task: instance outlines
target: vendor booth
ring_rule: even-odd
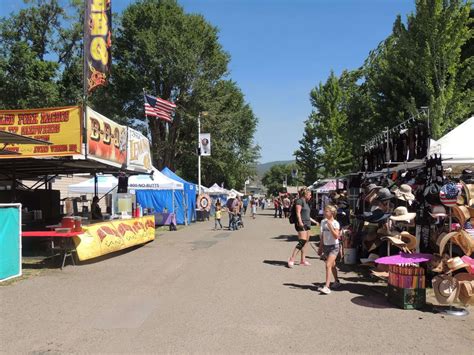
[[[187,211],[187,222],[190,223],[196,221],[196,207],[197,189],[197,185],[189,182],[183,179],[172,171],[166,166],[161,172],[166,176],[170,178],[183,184],[184,189],[185,201],[184,199],[185,204],[185,208]]]
[[[84,116],[81,108],[76,106],[28,110],[0,110],[0,130],[17,133],[37,141],[9,145],[4,149],[9,154],[0,154],[1,165],[0,180],[4,188],[0,193],[0,203],[22,202],[22,240],[50,239],[53,249],[62,245],[63,263],[67,254],[76,253],[79,260],[84,260],[146,242],[154,239],[154,216],[148,216],[112,213],[109,220],[93,220],[76,214],[76,210],[67,211],[60,205],[65,202],[60,200],[59,191],[53,190],[51,182],[62,175],[83,174],[97,175],[101,174],[130,175],[150,172],[150,153],[143,138],[129,132],[129,128],[122,126],[87,107]],[[106,193],[113,184],[110,180],[102,181],[103,189],[100,193]],[[98,195],[99,183],[94,181],[92,192]],[[24,180],[35,181],[32,185],[22,184]],[[86,184],[76,188],[82,191],[88,188]],[[131,149],[133,154],[128,154]]]

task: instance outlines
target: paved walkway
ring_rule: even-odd
[[[295,243],[292,228],[286,220],[275,219],[268,215],[259,215],[256,220],[246,219],[245,229],[234,232],[212,230],[213,222],[199,223],[176,232],[168,232],[153,242],[125,253],[97,262],[50,272],[0,288],[0,352],[25,352],[52,353],[95,352],[134,353],[140,352],[207,353],[292,353],[296,352],[319,353],[337,352],[392,353],[471,353],[474,348],[474,316],[457,318],[419,311],[404,311],[391,307],[380,293],[384,285],[363,283],[354,271],[341,273],[344,287],[328,296],[319,294],[316,290],[324,275],[323,263],[317,259],[314,251],[310,248],[312,267],[285,268],[285,261]]]

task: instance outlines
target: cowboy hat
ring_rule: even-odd
[[[401,235],[401,240],[404,241],[407,245],[407,249],[412,250],[416,249],[417,243],[417,238],[411,234],[407,232],[403,231],[405,232],[401,232],[400,237]]]
[[[449,269],[451,272],[456,271],[460,269],[465,268],[466,268],[468,272],[470,268],[470,265],[466,263],[459,257],[455,257],[447,260],[447,265]]]
[[[452,238],[452,241],[459,246],[466,256],[467,255],[471,255],[474,250],[474,240],[471,236],[466,230],[462,229],[460,230],[459,230],[457,235]]]
[[[444,273],[448,271],[448,269],[446,263],[448,259],[447,255],[443,256],[442,256],[438,254],[434,254],[433,257],[428,264],[428,269],[434,272],[439,273]]]
[[[469,304],[474,305],[474,276],[467,273],[460,273],[454,276],[458,281],[460,285],[460,289],[458,297],[461,303],[465,305]]]
[[[397,188],[393,191],[395,195],[397,198],[398,199],[405,201],[413,201],[415,198],[414,194],[412,193],[412,189],[410,185],[406,184],[402,184],[399,188]]]
[[[441,218],[447,217],[447,215],[445,207],[441,205],[436,205],[431,207],[432,211],[432,212],[428,213],[434,218],[436,218],[443,217]]]
[[[444,251],[446,245],[450,239],[457,235],[458,232],[456,231],[452,231],[454,232],[446,233],[441,233],[438,237],[436,244],[440,245],[439,246],[439,254],[442,255],[443,255]]]
[[[370,253],[368,257],[369,258],[361,258],[360,260],[362,264],[367,264],[376,262],[374,261],[379,258],[379,255],[378,255],[374,253]]]
[[[409,213],[406,207],[404,206],[400,206],[394,209],[392,216],[391,215],[390,219],[396,221],[404,221],[409,222],[413,220],[416,216],[416,213]]]
[[[457,202],[457,198],[460,193],[460,191],[458,187],[455,183],[451,182],[450,182],[441,187],[439,194],[439,196],[442,204],[446,206],[451,207],[456,206]]]
[[[457,205],[452,207],[453,218],[457,218],[455,219],[462,225],[460,226],[464,226],[465,222],[470,220],[470,213],[466,206],[457,206]]]
[[[443,305],[452,304],[458,296],[459,292],[459,281],[453,277],[449,275],[439,275],[434,277],[432,281],[432,285],[433,289],[436,299],[439,303]]]

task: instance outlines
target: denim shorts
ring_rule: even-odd
[[[332,255],[336,256],[338,255],[340,250],[340,245],[338,244],[334,244],[336,245],[324,245],[323,248],[324,255],[328,256]]]

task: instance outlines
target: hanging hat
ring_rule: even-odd
[[[438,237],[436,244],[440,245],[439,246],[439,254],[442,255],[443,255],[445,247],[449,240],[458,234],[458,231],[452,231],[454,232],[446,233],[441,233]]]
[[[406,184],[402,184],[401,186],[393,191],[396,197],[401,200],[406,201],[413,201],[415,198],[414,194],[412,193],[412,189],[410,185]]]
[[[394,196],[390,191],[390,190],[386,188],[383,188],[379,189],[375,198],[376,200],[381,201],[387,201],[393,198],[394,198]]]
[[[474,276],[467,273],[460,273],[454,276],[458,281],[460,285],[460,289],[458,297],[461,303],[465,305],[469,304],[474,305]]]
[[[412,250],[416,249],[417,244],[417,240],[416,237],[411,234],[407,232],[401,232],[400,236],[402,241],[406,243],[407,246],[406,247],[407,249]]]
[[[449,269],[451,272],[456,271],[460,269],[465,268],[466,268],[468,272],[470,269],[470,265],[466,263],[459,257],[455,257],[447,260],[447,265]]]
[[[428,269],[434,272],[439,273],[444,273],[448,271],[449,271],[446,264],[448,257],[446,256],[442,256],[438,254],[433,254],[433,257],[428,264]]]
[[[386,213],[382,211],[383,210],[377,208],[372,212],[367,212],[359,216],[358,217],[358,218],[368,222],[371,223],[378,223],[384,221],[390,217],[391,215],[390,213]]]
[[[394,210],[392,215],[389,219],[396,221],[404,221],[409,222],[413,220],[416,216],[416,213],[409,213],[406,207],[404,206],[399,206]]]
[[[453,277],[449,275],[439,275],[434,277],[432,281],[432,285],[435,296],[439,304],[445,305],[452,304],[456,299],[459,293],[459,281]]]
[[[465,206],[458,206],[456,205],[452,207],[453,218],[454,217],[459,222],[461,226],[464,226],[465,222],[470,220],[470,213],[469,209]]]
[[[440,200],[443,205],[450,207],[456,206],[457,204],[457,199],[460,192],[456,184],[452,182],[449,182],[449,183],[441,187],[441,189],[439,193]]]
[[[445,207],[442,205],[436,205],[431,207],[432,211],[430,214],[433,218],[439,218],[439,217],[443,218],[447,217],[447,215]]]

